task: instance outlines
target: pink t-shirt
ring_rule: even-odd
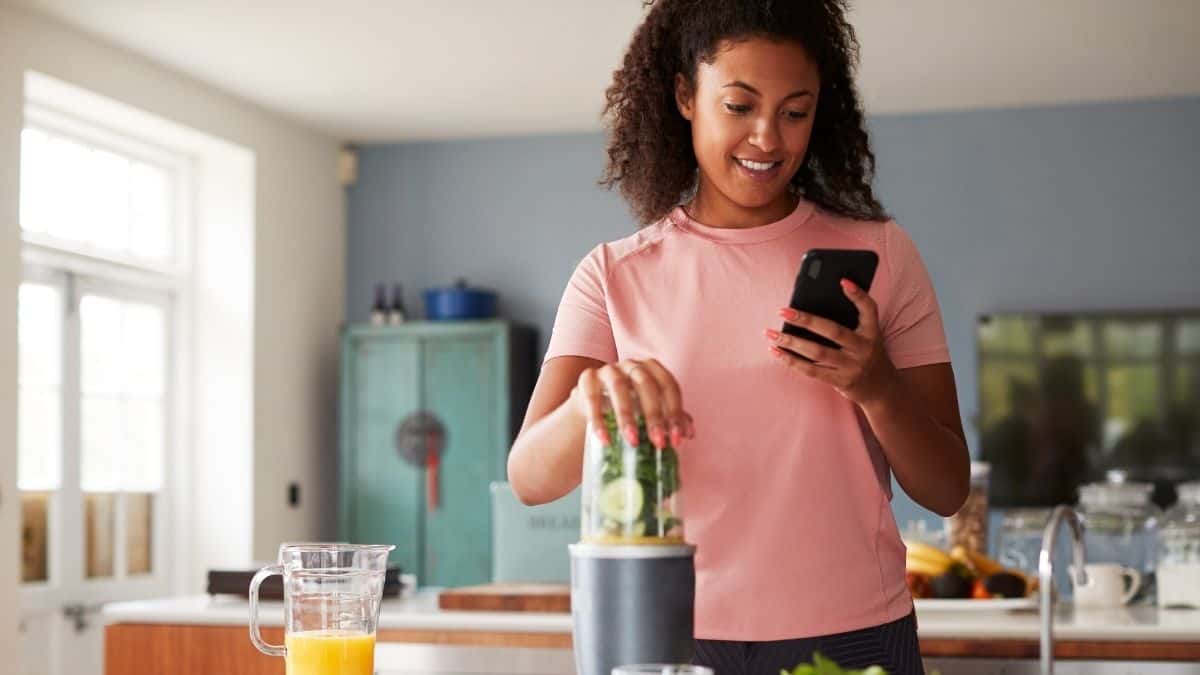
[[[934,289],[914,244],[898,225],[837,217],[802,199],[794,212],[778,222],[747,229],[712,228],[693,221],[681,209],[625,239],[595,247],[577,267],[563,295],[545,359],[574,354],[607,362],[630,358],[657,358],[677,377],[697,435],[680,449],[681,496],[687,541],[697,546],[695,638],[758,641],[825,635],[882,624],[906,616],[913,607],[904,579],[905,553],[890,506],[890,469],[859,409],[831,387],[790,370],[769,354],[762,329],[780,327],[777,311],[788,302],[802,255],[812,248],[869,248],[881,259],[870,293],[878,304],[886,349],[897,369],[950,361]]]

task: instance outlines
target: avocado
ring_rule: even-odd
[[[949,571],[930,579],[930,588],[934,597],[940,599],[963,599],[970,598],[972,591],[972,583],[970,579],[954,571]]]
[[[1008,572],[998,572],[987,577],[984,582],[986,590],[993,596],[1000,596],[1006,598],[1021,598],[1027,595],[1027,583],[1024,577]]]

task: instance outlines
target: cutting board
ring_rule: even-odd
[[[439,607],[444,610],[527,612],[570,612],[570,587],[565,584],[509,583],[492,583],[482,585],[449,589],[441,592],[439,596]]]

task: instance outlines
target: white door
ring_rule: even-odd
[[[29,273],[19,293],[19,420],[18,481],[22,504],[23,672],[53,675],[99,674],[102,661],[102,633],[96,612],[104,602],[165,595],[167,591],[167,506],[164,458],[169,418],[169,296],[62,273]]]

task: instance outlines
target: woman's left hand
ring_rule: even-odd
[[[871,297],[848,279],[843,279],[841,283],[844,292],[859,311],[859,327],[853,331],[831,320],[787,308],[780,309],[779,314],[788,324],[807,329],[840,345],[841,349],[826,346],[768,328],[765,332],[771,353],[794,372],[828,383],[848,399],[861,406],[883,399],[898,381],[899,377],[884,348],[879,325],[877,305]],[[813,362],[806,361],[785,350],[807,357]]]

